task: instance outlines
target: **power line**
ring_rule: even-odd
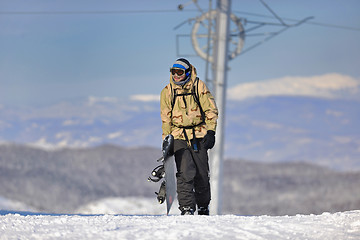
[[[360,31],[360,28],[345,26],[331,24],[321,23],[312,21],[308,21],[304,23],[307,24],[318,25],[320,26],[334,28],[350,30],[355,31]],[[235,12],[246,15],[261,17],[275,19],[275,17],[273,16],[266,15],[254,13],[245,12],[241,11],[233,11]],[[288,18],[281,18],[288,21],[297,22],[300,20]]]
[[[327,27],[336,28],[350,30],[356,31],[360,31],[360,28],[356,28],[352,27],[344,26],[329,24],[320,23],[316,22],[314,22],[310,21],[306,23],[316,25]]]
[[[107,10],[102,11],[96,10],[98,11],[0,11],[0,15],[75,15],[80,14],[78,15],[84,14],[82,15],[93,14],[132,14],[153,13],[164,13],[179,12],[179,11],[175,9],[173,10],[115,10],[111,11]]]
[[[147,14],[156,13],[176,13],[180,12],[176,9],[167,9],[163,10],[115,10],[111,11],[107,10],[101,11],[100,10],[94,11],[0,11],[0,15],[85,15],[98,14],[96,15],[105,14],[113,15],[120,14],[142,14],[149,13]],[[318,26],[334,28],[350,30],[355,31],[360,31],[360,28],[330,24],[311,21],[307,21],[306,24],[318,25]],[[268,18],[274,19],[276,17],[267,15],[247,12],[241,11],[234,11],[234,12],[246,15],[253,16]],[[298,22],[300,20],[288,18],[281,18],[288,21]],[[182,10],[182,12],[187,11],[187,12],[194,11],[198,10],[192,10]]]

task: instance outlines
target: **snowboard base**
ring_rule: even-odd
[[[175,168],[175,160],[174,156],[169,156],[164,160],[165,176],[165,182],[166,196],[167,216],[176,197],[176,187]]]

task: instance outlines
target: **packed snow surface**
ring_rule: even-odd
[[[99,215],[60,215],[24,212],[12,212],[2,210],[0,214],[0,239],[152,239],[247,239],[262,240],[277,239],[322,239],[332,239],[336,240],[343,239],[360,239],[360,210],[335,213],[324,213],[320,215],[270,216],[247,216],[225,215],[210,216],[148,215],[115,215],[111,214]]]

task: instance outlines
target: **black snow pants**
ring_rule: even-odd
[[[196,205],[199,207],[206,207],[209,205],[211,197],[210,190],[209,166],[207,149],[204,148],[201,139],[197,139],[199,152],[194,152],[193,148],[188,146],[186,141],[184,140],[175,139],[174,144],[175,159],[177,170],[176,176],[177,182],[177,188],[179,207],[180,210],[185,207],[190,207],[194,210],[196,210]]]

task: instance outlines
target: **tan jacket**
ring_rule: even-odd
[[[202,109],[205,114],[205,123],[198,126],[202,121],[201,112],[199,106],[195,101],[193,95],[179,96],[177,95],[173,110],[172,108],[173,94],[174,88],[177,94],[192,92],[194,83],[197,76],[195,67],[192,67],[191,79],[184,86],[176,85],[173,81],[171,74],[170,77],[170,82],[162,91],[160,97],[160,101],[162,125],[162,134],[163,140],[168,133],[173,135],[175,139],[179,139],[186,140],[183,131],[184,131],[182,127],[194,127],[196,138],[203,138],[206,134],[208,130],[216,131],[218,112],[214,98],[209,90],[203,81],[198,80],[198,88],[198,93],[199,99]],[[190,141],[193,137],[193,129],[185,129],[187,136]]]

